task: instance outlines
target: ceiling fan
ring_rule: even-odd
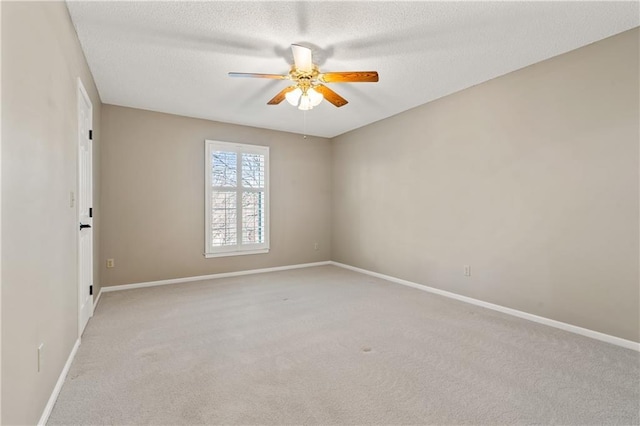
[[[378,82],[378,73],[373,71],[327,72],[323,74],[313,62],[311,49],[293,43],[291,47],[294,60],[294,64],[288,74],[270,74],[248,73],[228,72],[229,77],[244,77],[289,80],[294,83],[282,90],[269,101],[267,105],[277,105],[286,99],[290,104],[302,110],[309,110],[316,106],[325,99],[337,107],[345,106],[349,102],[324,84],[325,83],[377,82]]]

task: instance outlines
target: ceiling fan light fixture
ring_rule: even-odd
[[[310,48],[295,44],[291,45],[294,62],[288,74],[240,73],[231,71],[228,76],[235,77],[246,77],[290,80],[290,85],[282,89],[271,99],[266,104],[271,105],[277,105],[286,99],[292,106],[296,106],[301,110],[309,110],[318,105],[325,99],[336,107],[342,107],[349,102],[324,84],[331,83],[378,82],[378,71],[358,71],[320,72],[317,65],[313,63],[312,52]]]
[[[299,88],[297,88],[285,94],[285,97],[288,102],[289,103],[293,106],[298,106],[300,99],[302,95],[302,90]]]
[[[313,108],[313,106],[311,103],[310,96],[309,98],[308,94],[305,94],[300,97],[300,103],[298,107],[299,109],[304,111],[309,110]]]
[[[317,92],[315,89],[311,88],[307,91],[307,94],[310,100],[311,106],[314,107],[320,104],[322,101],[324,97],[322,93]]]

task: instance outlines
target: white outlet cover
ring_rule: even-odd
[[[464,265],[464,275],[467,276],[471,276],[471,269],[470,265]]]

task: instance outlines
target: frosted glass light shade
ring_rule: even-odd
[[[297,88],[285,94],[286,99],[290,104],[294,106],[298,106],[299,101],[302,94],[302,90],[299,88]]]
[[[323,94],[318,92],[315,89],[311,88],[307,91],[308,97],[309,95],[310,102],[312,107],[316,106],[322,102],[323,98]]]
[[[301,110],[308,110],[312,109],[313,105],[312,107],[311,102],[309,97],[307,94],[300,96],[300,104],[298,108]]]

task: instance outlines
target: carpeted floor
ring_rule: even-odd
[[[640,424],[640,353],[332,266],[318,267],[102,294],[96,313],[90,322],[48,424],[154,424],[577,424]]]

